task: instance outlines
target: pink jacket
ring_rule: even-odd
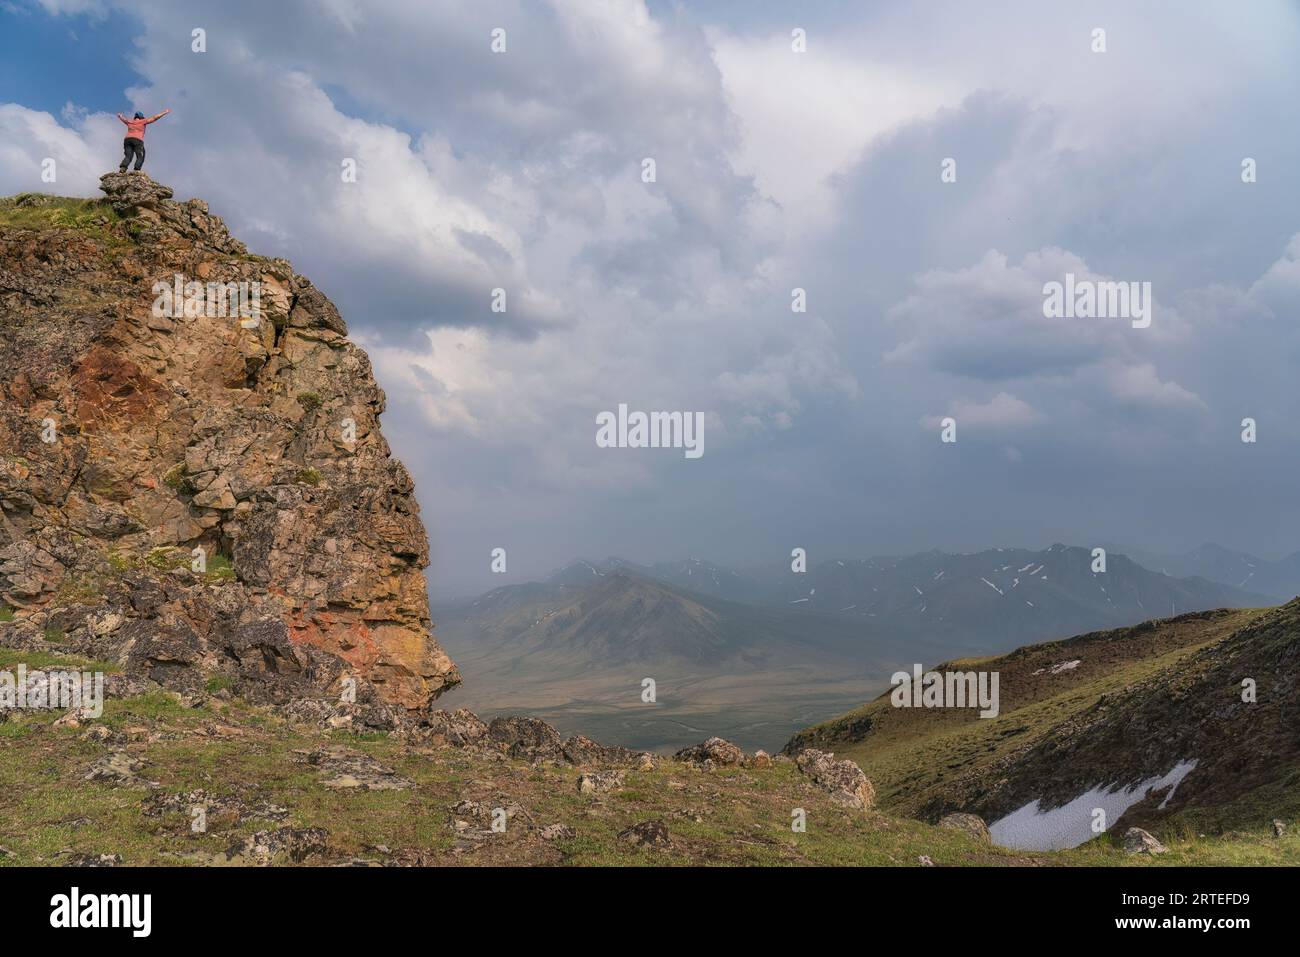
[[[128,119],[120,113],[116,115],[127,127],[127,138],[135,138],[143,140],[145,133],[146,126],[160,119],[169,113],[170,108],[152,117],[136,119],[134,118]]]

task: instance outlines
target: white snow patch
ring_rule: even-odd
[[[1041,810],[1037,799],[989,825],[992,842],[1003,847],[1019,850],[1056,850],[1075,847],[1095,837],[1092,827],[1094,808],[1103,808],[1108,825],[1113,824],[1132,806],[1145,798],[1151,790],[1171,788],[1159,807],[1163,809],[1181,782],[1197,765],[1197,759],[1179,761],[1165,776],[1145,779],[1129,788],[1112,790],[1095,787],[1066,804],[1047,811]]]
[[[1081,659],[1075,659],[1057,663],[1047,668],[1036,669],[1032,674],[1036,675],[1045,673],[1056,674],[1075,669],[1081,663]]]
[[[999,595],[1004,595],[1004,592],[994,584],[981,576],[981,580],[987,585],[997,591]]]

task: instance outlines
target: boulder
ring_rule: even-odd
[[[428,729],[431,734],[441,737],[446,743],[456,747],[463,747],[480,742],[488,734],[488,725],[467,709],[457,709],[454,713],[439,709],[427,714],[422,722]]]
[[[987,824],[981,817],[968,813],[958,812],[946,815],[939,820],[937,826],[942,828],[962,831],[982,841],[991,843],[991,837]]]
[[[622,765],[630,767],[644,765],[647,757],[654,758],[646,752],[640,752],[618,746],[603,745],[581,735],[574,735],[565,741],[563,747],[563,756],[571,763],[578,766]]]
[[[496,718],[488,726],[486,740],[510,756],[531,761],[550,760],[559,760],[563,758],[563,741],[555,728],[540,719],[516,715]]]
[[[1161,842],[1148,832],[1140,828],[1131,827],[1123,834],[1122,845],[1125,852],[1130,855],[1143,854],[1155,855],[1164,853],[1168,850]]]
[[[605,770],[581,774],[577,783],[577,791],[582,794],[597,794],[620,790],[624,785],[625,772],[621,770]]]
[[[661,820],[651,820],[632,825],[618,834],[619,839],[638,847],[665,847],[671,845],[671,839],[666,824]]]
[[[676,760],[706,769],[741,765],[745,759],[745,753],[736,745],[717,736],[708,739],[701,744],[680,750],[673,756]]]
[[[874,805],[875,789],[855,762],[847,759],[836,761],[833,754],[810,748],[800,752],[796,758],[796,764],[800,771],[807,776],[820,788],[830,794],[833,800],[847,807],[861,810],[870,808]]]

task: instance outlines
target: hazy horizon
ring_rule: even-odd
[[[575,555],[537,566],[540,570],[520,570],[512,566],[504,573],[490,573],[485,586],[454,593],[440,589],[437,581],[429,575],[429,591],[433,604],[448,604],[476,598],[498,587],[542,581],[578,562],[596,564],[617,560],[648,567],[656,565],[692,561],[700,561],[742,574],[754,574],[773,571],[789,564],[789,555],[776,554],[765,560],[744,559],[736,561],[725,561],[710,555],[670,555],[645,558],[626,552],[615,552],[605,555]],[[936,546],[903,552],[839,553],[808,557],[810,567],[829,561],[863,561],[897,559],[933,551],[956,555],[967,555],[996,550],[1012,550],[1043,551],[1055,544],[1081,548],[1104,547],[1110,556],[1124,555],[1151,571],[1162,572],[1142,562],[1152,557],[1181,557],[1205,547],[1217,547],[1266,561],[1277,562],[1300,554],[1300,548],[1274,554],[1260,554],[1206,540],[1188,548],[1169,552],[1117,542],[1078,542],[1054,540],[1039,544],[998,544],[972,548],[944,548]]]

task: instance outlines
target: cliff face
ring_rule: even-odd
[[[112,174],[102,178],[106,201],[74,201],[28,195],[0,203],[0,364],[0,598],[14,619],[0,626],[0,643],[53,647],[107,660],[180,690],[196,689],[220,673],[274,698],[292,694],[297,684],[341,694],[356,680],[358,697],[417,710],[460,679],[455,667],[433,638],[422,569],[428,564],[427,542],[408,472],[392,455],[377,425],[386,400],[334,306],[285,260],[251,256],[199,199],[181,203],[143,174]]]

